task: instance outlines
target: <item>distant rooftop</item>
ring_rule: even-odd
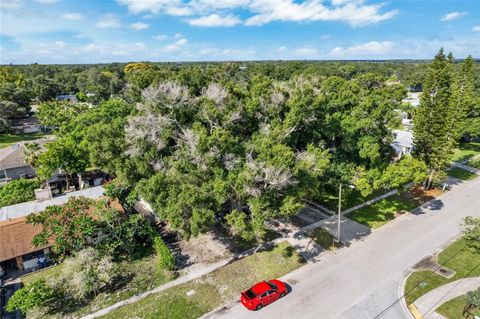
[[[412,147],[413,145],[413,135],[411,132],[407,131],[398,130],[394,130],[392,131],[395,137],[394,144],[408,147]]]
[[[103,196],[104,190],[102,186],[97,186],[99,187],[95,187],[73,192],[47,200],[40,202],[34,201],[16,204],[14,205],[2,207],[0,209],[0,221],[6,221],[10,219],[26,216],[30,214],[43,211],[47,207],[53,205],[61,205],[65,203],[72,197],[79,197],[81,196],[93,199],[99,198]]]

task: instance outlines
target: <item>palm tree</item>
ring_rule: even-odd
[[[41,149],[39,144],[35,142],[31,142],[33,143],[25,143],[24,148],[25,146],[25,162],[29,165],[35,168],[39,155]]]

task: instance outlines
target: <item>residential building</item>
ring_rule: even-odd
[[[411,104],[412,106],[416,107],[420,105],[420,99],[422,92],[408,92],[407,94],[407,98],[403,99],[402,102]]]
[[[56,98],[57,101],[69,101],[73,103],[78,103],[78,99],[77,99],[76,95],[72,94],[67,94],[65,95],[58,95]]]
[[[26,163],[25,158],[25,148],[23,143],[19,143],[8,147],[0,149],[0,183],[4,183],[8,181],[13,179],[24,178],[31,178],[36,176],[36,172],[31,166]]]
[[[104,188],[100,186],[71,193],[40,202],[33,201],[4,207],[0,207],[0,273],[9,276],[13,274],[17,275],[26,272],[40,268],[44,265],[45,255],[48,254],[48,248],[52,245],[53,241],[45,245],[38,247],[32,246],[32,241],[35,235],[42,231],[41,225],[32,225],[26,223],[26,217],[31,214],[41,212],[47,207],[53,205],[64,205],[70,198],[82,196],[93,199],[98,199],[103,197]],[[112,208],[123,210],[118,202],[113,202]]]
[[[396,155],[396,159],[400,159],[404,154],[410,155],[414,148],[413,143],[413,136],[412,132],[399,130],[393,130],[394,137],[394,141],[391,146],[395,149]]]
[[[32,245],[32,241],[35,235],[41,232],[43,226],[39,225],[26,224],[26,217],[20,217],[0,222],[0,270],[4,275],[8,275],[12,272],[35,270],[43,265],[41,261],[45,259],[45,255],[52,243],[36,247]]]

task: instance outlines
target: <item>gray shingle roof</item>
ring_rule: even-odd
[[[48,206],[55,205],[59,205],[63,204],[67,202],[69,198],[74,197],[79,197],[81,196],[93,199],[102,198],[104,190],[102,186],[97,186],[99,187],[95,187],[73,192],[47,200],[40,202],[34,201],[16,204],[14,205],[2,207],[0,209],[0,221],[5,221],[10,219],[24,216],[28,215],[32,213],[39,212],[43,210]]]

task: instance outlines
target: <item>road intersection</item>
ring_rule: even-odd
[[[472,181],[455,186],[451,191],[444,194],[427,205],[393,221],[347,248],[326,256],[318,262],[309,264],[283,277],[292,286],[292,292],[284,298],[258,312],[247,311],[240,303],[235,303],[221,310],[209,314],[204,318],[221,319],[225,318],[246,319],[250,318],[355,319],[404,319],[410,317],[402,305],[403,301],[399,293],[406,271],[424,257],[434,253],[443,247],[461,233],[461,222],[464,216],[480,216],[480,177]]]

